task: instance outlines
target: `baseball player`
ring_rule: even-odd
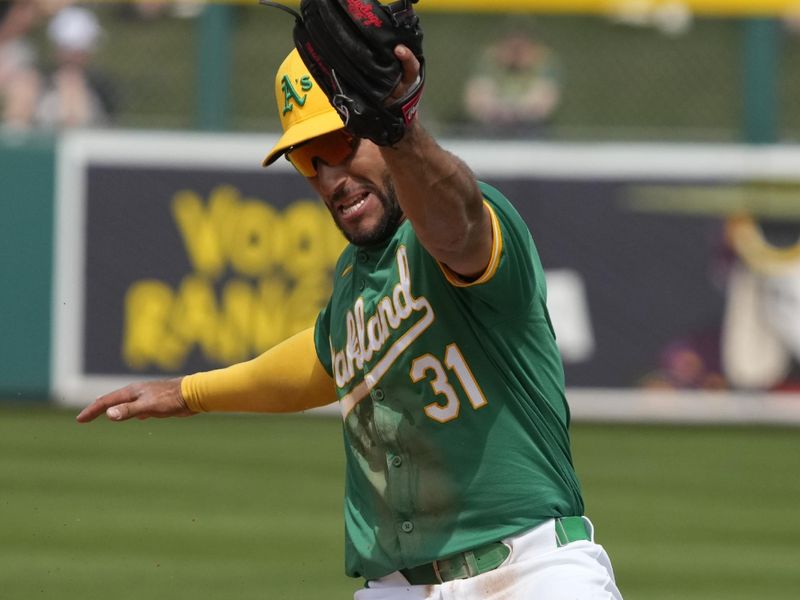
[[[544,274],[529,230],[509,201],[497,190],[476,180],[466,165],[439,146],[418,121],[415,108],[424,82],[424,58],[414,41],[389,48],[399,74],[380,104],[349,105],[348,81],[319,81],[338,71],[319,50],[315,33],[305,41],[295,28],[296,47],[281,65],[276,76],[276,99],[284,133],[264,161],[265,165],[284,155],[311,184],[350,243],[337,262],[332,296],[313,326],[247,363],[176,379],[131,385],[99,398],[76,417],[87,422],[104,413],[115,422],[135,417],[185,416],[212,411],[296,412],[338,401],[346,440],[345,573],[366,580],[355,600],[450,599],[621,599],[605,549],[595,542],[571,459],[562,366],[548,315]],[[363,0],[366,12],[384,10],[372,0]],[[300,8],[330,0],[304,0]],[[310,31],[315,17],[303,10]]]

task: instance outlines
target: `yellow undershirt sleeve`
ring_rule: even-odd
[[[313,327],[295,335],[250,361],[239,363],[223,369],[198,373],[184,377],[181,382],[181,392],[190,410],[197,412],[295,412],[325,405],[337,400],[334,383],[318,359],[314,343]]]

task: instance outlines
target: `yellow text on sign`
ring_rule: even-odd
[[[159,279],[136,280],[128,289],[124,302],[123,358],[130,368],[139,370],[154,366],[165,371],[179,371],[191,352],[197,348],[209,362],[224,365],[243,360],[260,353],[300,330],[311,325],[330,294],[332,269],[345,243],[324,205],[317,201],[297,200],[282,211],[259,199],[245,198],[232,186],[223,186],[214,190],[206,201],[192,191],[181,191],[173,197],[172,212],[192,269],[175,288]]]

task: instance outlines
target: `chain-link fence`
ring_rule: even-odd
[[[456,136],[516,133],[558,140],[663,140],[736,141],[747,139],[747,110],[767,112],[759,122],[775,121],[774,141],[800,137],[800,114],[796,107],[800,90],[800,35],[787,20],[774,20],[773,34],[766,43],[776,43],[775,77],[763,84],[763,66],[748,60],[748,53],[761,51],[747,42],[747,19],[698,17],[679,12],[656,19],[631,16],[427,12],[421,5],[428,71],[427,86],[422,108],[427,125],[441,134]],[[90,68],[104,76],[113,126],[129,128],[199,128],[254,132],[278,130],[274,106],[274,73],[291,44],[291,18],[282,12],[255,5],[152,4],[102,3],[85,5],[98,19],[102,33],[91,57]],[[520,32],[536,40],[549,56],[550,87],[540,110],[540,128],[500,128],[500,118],[481,123],[468,111],[467,90],[469,81],[486,61],[484,50],[491,45]],[[58,60],[46,18],[30,35],[37,54],[36,66],[46,77]],[[747,98],[764,91],[762,85],[774,87],[775,106],[748,107]],[[519,81],[507,90],[491,89],[509,97],[523,94]],[[492,102],[498,106],[505,101],[502,95]],[[747,73],[761,72],[760,81]]]

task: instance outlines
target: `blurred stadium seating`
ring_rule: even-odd
[[[554,139],[587,140],[665,140],[738,141],[744,136],[748,56],[748,20],[717,16],[662,16],[501,13],[430,10],[421,2],[430,75],[424,107],[428,121],[446,134],[468,134],[461,97],[465,79],[484,46],[512,28],[532,31],[555,51],[563,67],[563,100],[550,133]],[[127,3],[90,3],[105,31],[97,62],[118,83],[120,98],[117,126],[140,128],[211,128],[255,132],[276,130],[277,122],[272,109],[273,73],[291,42],[291,19],[250,2],[209,6],[195,4],[198,10],[188,11],[179,4],[166,4],[160,12],[146,17]],[[779,45],[774,84],[780,118],[777,138],[788,141],[800,135],[800,117],[794,109],[800,89],[800,36],[786,20],[776,20],[756,44]],[[34,35],[43,64],[50,59],[45,38],[40,32]],[[218,113],[204,111],[202,104],[210,99]],[[750,67],[764,74],[763,64]]]

